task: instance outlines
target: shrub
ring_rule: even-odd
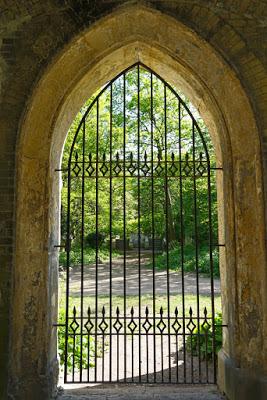
[[[200,273],[210,274],[210,254],[209,247],[204,245],[199,247],[198,252],[198,265]],[[195,253],[195,247],[191,244],[187,244],[189,245],[184,246],[184,272],[193,272],[196,270]],[[177,270],[181,269],[181,246],[176,244],[174,248],[170,249],[168,254],[169,258],[169,266],[170,270]],[[161,254],[156,256],[155,264],[158,269],[167,269],[166,260],[166,251]],[[215,277],[219,277],[219,255],[218,250],[213,250],[213,269]],[[150,262],[147,266],[151,267],[152,265]]]
[[[213,351],[213,343],[212,326],[208,327],[208,328],[200,326],[199,331],[197,327],[193,330],[193,334],[187,337],[186,346],[187,351],[191,353],[195,356],[199,356],[203,359],[212,359]],[[214,320],[215,326],[215,350],[216,356],[222,346],[222,313],[217,313]]]
[[[70,252],[70,264],[71,266],[80,265],[81,263],[81,248],[77,246],[72,248]],[[95,263],[96,257],[96,252],[94,248],[85,247],[84,252],[84,264],[88,264]],[[110,254],[109,249],[107,248],[102,248],[98,249],[98,256],[101,260],[105,262],[105,261],[109,260]],[[59,262],[61,266],[65,266],[67,265],[66,260],[66,252],[62,250],[59,254]],[[118,256],[119,252],[114,249],[112,251],[113,258],[114,257]]]
[[[96,247],[96,242],[98,243],[98,247],[99,247],[103,244],[105,237],[105,235],[101,233],[92,232],[87,235],[85,239],[85,242],[89,247],[94,248]]]
[[[73,363],[75,368],[80,369],[80,358],[82,353],[82,368],[87,370],[88,366],[88,348],[90,352],[90,358],[89,367],[93,367],[94,365],[95,348],[94,343],[94,339],[91,335],[89,338],[87,334],[83,336],[83,348],[81,352],[81,339],[78,334],[75,338],[75,347],[74,344],[74,338],[70,335],[68,338],[68,345],[67,354],[68,352],[67,361],[67,369],[70,373],[72,371]],[[58,329],[58,354],[59,352],[60,365],[64,366],[65,358],[65,326],[60,326]],[[58,323],[62,325],[65,321],[65,310],[61,309],[59,315]],[[72,358],[74,354],[74,359]]]

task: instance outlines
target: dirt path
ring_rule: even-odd
[[[124,259],[122,255],[112,261],[112,271],[108,262],[103,263],[100,259],[98,266],[98,295],[110,295],[110,275],[112,282],[112,294],[124,296],[124,281],[126,281],[125,288],[127,295],[138,295],[139,283],[139,265],[137,253],[132,252],[126,256],[126,264],[124,272]],[[141,281],[141,295],[153,294],[153,269],[146,266],[151,260],[151,253],[147,252],[142,252],[141,257],[140,273]],[[95,264],[85,265],[84,272],[84,296],[91,296],[95,295],[95,277],[96,271]],[[169,271],[169,294],[182,294],[182,275],[181,271]],[[167,294],[167,270],[155,270],[155,290],[157,294]],[[71,270],[70,277],[70,283],[71,291],[73,296],[80,295],[81,270],[78,265]],[[197,290],[197,280],[196,273],[190,272],[184,274],[184,294],[196,294]],[[211,291],[211,283],[210,278],[204,275],[199,275],[199,295],[210,295]],[[214,295],[220,294],[220,279],[214,279]],[[124,280],[124,274],[125,273],[126,279]]]

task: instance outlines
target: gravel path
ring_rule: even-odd
[[[127,295],[138,295],[139,276],[138,271],[139,264],[137,254],[131,251],[126,258],[126,291]],[[153,288],[153,272],[152,268],[148,268],[145,264],[151,262],[151,252],[142,252],[141,257],[141,292],[143,295],[148,294],[152,294]],[[124,295],[124,269],[123,256],[120,256],[113,260],[112,267],[112,295]],[[110,266],[108,262],[102,263],[100,262],[98,266],[98,295],[109,295],[110,291]],[[95,293],[95,264],[91,264],[84,267],[84,296],[93,296]],[[182,294],[182,276],[181,271],[169,271],[169,294]],[[155,270],[155,285],[157,294],[166,294],[167,290],[167,270]],[[80,285],[81,275],[80,266],[75,266],[70,273],[71,284],[70,282],[71,294],[74,296],[80,296]],[[185,294],[195,294],[197,289],[196,273],[184,273]],[[210,289],[211,285],[210,280],[207,276],[199,275],[199,293],[202,295],[210,295]],[[220,279],[214,279],[214,294],[220,294]]]

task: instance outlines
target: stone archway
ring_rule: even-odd
[[[57,307],[57,252],[54,247],[59,242],[59,180],[54,171],[58,166],[67,129],[82,104],[96,89],[133,62],[142,61],[165,79],[183,90],[200,111],[212,135],[217,152],[217,159],[224,169],[223,178],[219,179],[219,210],[221,243],[225,241],[226,247],[221,253],[222,294],[225,322],[229,326],[224,338],[224,350],[220,356],[220,386],[230,398],[250,398],[245,386],[254,382],[257,390],[264,390],[259,376],[267,373],[266,352],[263,341],[266,330],[266,322],[260,317],[266,313],[266,293],[264,275],[265,260],[262,179],[259,136],[251,107],[240,83],[234,73],[212,48],[186,27],[170,17],[145,7],[124,7],[99,21],[69,44],[41,78],[34,91],[22,122],[17,150],[17,184],[16,247],[14,281],[11,370],[12,380],[11,393],[20,393],[20,398],[48,398],[57,381],[56,334],[51,325],[56,321]],[[252,375],[252,371],[258,374],[248,380],[246,376]]]

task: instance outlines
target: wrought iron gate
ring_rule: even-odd
[[[218,248],[216,206],[215,163],[211,142],[204,128],[199,126],[186,100],[159,76],[139,62],[124,71],[106,85],[83,111],[78,126],[74,126],[69,134],[69,148],[65,148],[61,171],[63,180],[62,215],[62,239],[66,238],[65,299],[65,314],[58,323],[60,340],[64,340],[64,382],[101,382],[216,383],[214,260]],[[207,274],[204,279],[200,272],[204,270]]]

